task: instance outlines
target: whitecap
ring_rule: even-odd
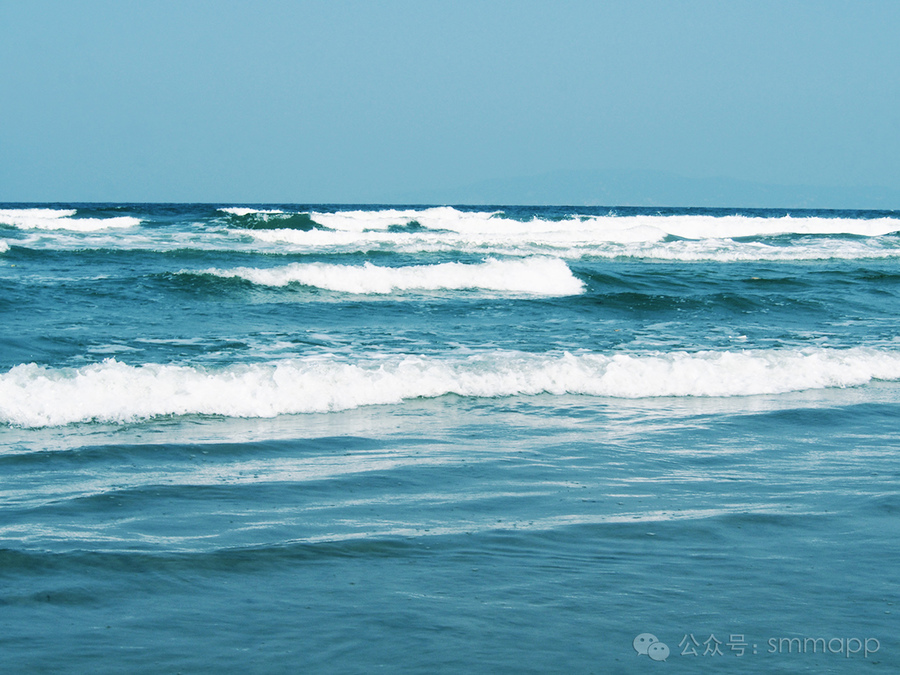
[[[184,364],[127,365],[112,358],[78,369],[22,364],[0,376],[0,422],[35,428],[90,421],[120,423],[163,416],[200,414],[262,419],[279,415],[336,411],[377,404],[396,404],[409,399],[438,397],[450,394],[469,397],[500,397],[543,394],[633,398],[662,397],[723,397],[774,394],[813,389],[861,386],[873,380],[900,380],[900,352],[862,347],[841,350],[824,348],[724,351],[629,353],[536,353],[488,351],[465,355],[419,356],[415,355],[345,358],[328,355],[213,368]]]
[[[113,229],[131,228],[141,224],[142,220],[129,216],[123,216],[104,218],[75,218],[77,211],[72,209],[31,208],[33,209],[10,209],[0,210],[0,224],[27,230],[60,230],[82,232],[93,232],[102,230]]]
[[[448,263],[399,267],[377,266],[367,262],[363,265],[348,265],[317,263],[297,263],[271,268],[208,269],[195,272],[182,270],[182,274],[206,274],[228,278],[241,278],[256,284],[270,286],[283,286],[292,283],[333,291],[360,294],[385,294],[408,291],[429,291],[470,289],[551,296],[577,295],[583,292],[584,286],[562,260],[550,258],[531,258],[515,260],[503,260],[489,259],[480,264]]]
[[[226,207],[218,209],[218,211],[239,217],[256,214],[281,214],[285,213],[284,211],[275,209],[258,209],[243,207]]]

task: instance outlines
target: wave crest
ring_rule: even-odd
[[[93,232],[102,230],[113,229],[131,228],[141,224],[141,219],[129,216],[123,216],[104,218],[76,218],[77,211],[73,209],[62,209],[35,208],[31,209],[10,209],[0,210],[0,224],[28,230],[60,230],[80,232]]]
[[[601,355],[560,353],[544,354],[494,351],[465,356],[434,357],[401,355],[343,361],[329,355],[213,369],[187,365],[128,365],[112,359],[77,369],[55,369],[33,364],[18,365],[0,377],[0,422],[27,427],[53,426],[92,421],[120,423],[163,416],[199,414],[254,418],[291,414],[337,411],[367,405],[399,403],[406,399],[438,397],[449,394],[471,397],[496,397],[543,394],[573,394],[627,398],[664,397],[720,397],[783,393],[792,391],[864,385],[874,379],[900,381],[900,352],[862,348],[843,349],[814,349]]]
[[[278,287],[294,283],[332,291],[360,294],[387,294],[399,291],[427,291],[471,289],[553,296],[577,295],[583,292],[584,286],[562,260],[548,258],[533,258],[522,260],[499,260],[489,259],[480,264],[448,263],[399,267],[376,266],[368,262],[361,266],[320,263],[297,263],[271,268],[206,269],[199,272],[182,271],[181,274],[204,274],[227,278],[242,278],[255,284]]]
[[[900,220],[893,218],[860,219],[856,218],[724,216],[698,215],[663,215],[595,216],[571,215],[558,219],[533,217],[529,220],[514,220],[499,212],[468,212],[446,207],[416,210],[341,211],[333,213],[309,212],[312,228],[278,227],[278,220],[267,220],[266,230],[249,233],[259,243],[288,245],[296,250],[351,251],[387,250],[412,253],[461,251],[497,255],[541,255],[567,258],[592,257],[629,257],[691,261],[696,260],[791,260],[844,258],[879,258],[900,256],[900,244],[895,237],[884,238],[900,231]]]

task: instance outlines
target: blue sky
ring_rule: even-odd
[[[769,184],[900,188],[900,1],[801,2],[665,0],[616,2],[368,1],[99,1],[0,0],[0,201],[390,202],[405,194],[426,193],[439,200],[445,188],[566,171],[653,171],[691,178],[723,178]]]

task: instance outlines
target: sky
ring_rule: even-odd
[[[392,203],[412,194],[465,196],[460,186],[481,185],[567,172],[665,176],[837,188],[845,192],[877,186],[900,192],[900,1],[778,0],[478,1],[96,0],[0,0],[0,202],[110,201],[272,203]]]

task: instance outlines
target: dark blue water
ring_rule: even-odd
[[[896,213],[527,208],[465,209],[383,206],[0,205],[0,669],[11,672],[291,672],[658,672],[811,673],[894,672],[900,664],[897,634],[900,605],[900,338],[898,334],[900,219]]]

